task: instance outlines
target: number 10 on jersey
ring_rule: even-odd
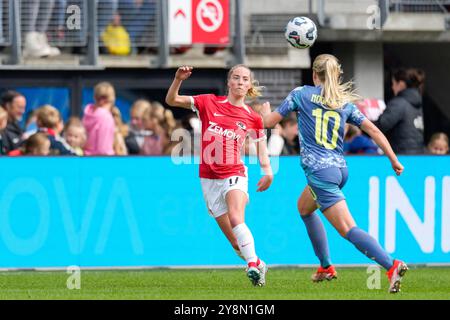
[[[316,119],[315,127],[315,131],[316,143],[323,146],[327,149],[332,150],[337,147],[337,142],[339,135],[340,122],[341,120],[339,113],[332,111],[327,111],[323,112],[323,110],[319,108],[313,110],[312,114]],[[331,143],[328,139],[329,123],[330,118],[334,118],[334,125],[332,129],[331,136]]]

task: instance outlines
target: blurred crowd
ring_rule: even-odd
[[[424,125],[424,114],[430,102],[425,90],[425,74],[423,70],[412,68],[400,68],[392,72],[391,87],[394,97],[386,103],[382,100],[374,99],[362,99],[357,102],[357,107],[368,119],[374,122],[377,126],[387,137],[394,151],[398,154],[432,154],[443,155],[449,153],[449,136],[444,132],[450,130],[450,122],[439,126],[443,131],[432,132]],[[274,156],[283,155],[294,155],[299,154],[298,124],[295,116],[291,115],[283,120],[271,133],[268,142],[269,153]],[[382,152],[369,136],[353,125],[346,125],[345,129],[344,150],[346,154],[378,154]],[[442,119],[432,119],[433,122],[443,122]]]
[[[171,110],[164,108],[161,103],[144,100],[137,100],[130,109],[130,124],[124,124],[120,110],[115,105],[116,96],[114,87],[109,82],[101,82],[94,89],[93,103],[84,107],[83,117],[71,117],[65,124],[58,109],[50,105],[45,105],[35,110],[28,115],[24,128],[20,125],[26,110],[26,98],[20,93],[13,91],[7,91],[1,96],[0,119],[0,154],[12,156],[30,155],[43,156],[50,155],[75,156],[170,155],[174,147],[180,141],[170,141],[174,130],[183,128],[183,122],[175,119]],[[190,135],[187,129],[179,131],[186,136]],[[184,152],[192,153],[190,144]],[[199,126],[190,121],[198,130]]]
[[[19,92],[7,91],[1,96],[0,119],[0,154],[12,156],[29,155],[93,156],[158,155],[171,155],[180,156],[199,155],[200,146],[201,124],[194,112],[181,119],[176,119],[171,111],[158,102],[141,99],[134,102],[130,109],[130,123],[124,123],[120,110],[116,105],[116,90],[109,82],[101,82],[94,89],[92,103],[84,107],[83,117],[71,117],[65,124],[58,109],[50,105],[45,105],[29,113],[23,128],[21,124],[26,110],[27,99]],[[449,153],[449,138],[445,132],[432,132],[429,139],[424,138],[423,105],[422,101],[424,76],[422,71],[414,69],[400,69],[392,73],[392,90],[395,96],[386,103],[380,100],[369,99],[358,101],[358,108],[385,133],[396,154],[438,154],[443,155]],[[293,113],[272,130],[268,130],[268,148],[270,156],[291,155],[298,155],[300,150],[297,119]],[[377,145],[357,127],[347,125],[344,143],[345,154],[377,154],[381,152]],[[242,153],[246,155],[256,155],[256,147],[248,138]],[[254,100],[250,105],[256,112],[260,112],[262,104]]]

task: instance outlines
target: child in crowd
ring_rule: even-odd
[[[64,137],[67,142],[73,149],[76,155],[81,156],[85,155],[83,149],[86,143],[87,139],[87,135],[86,130],[83,125],[81,121],[82,120],[77,117],[70,118],[65,127],[64,133]]]
[[[143,123],[144,129],[153,132],[153,134],[148,136],[144,137],[144,141],[139,154],[146,155],[163,155],[164,141],[163,141],[165,134],[164,129],[160,126],[159,122],[155,116],[155,109],[152,107],[145,110],[143,114]]]
[[[429,153],[437,155],[443,155],[448,154],[449,150],[449,140],[448,136],[444,133],[439,132],[441,133],[437,133],[433,134],[427,147]]]
[[[142,99],[138,99],[132,106],[130,110],[130,124],[128,134],[125,139],[126,144],[129,155],[135,155],[139,154],[144,142],[144,138],[152,134],[152,132],[145,130],[143,122],[143,115],[147,109],[151,109],[151,104],[149,101]]]
[[[177,125],[176,121],[171,110],[164,108],[162,104],[158,102],[152,102],[153,116],[159,127],[162,128],[160,135],[162,139],[163,151],[161,152],[165,155],[170,154],[173,148],[176,144],[171,141],[171,136]]]
[[[125,141],[125,137],[128,136],[128,127],[127,125],[123,123],[122,116],[119,108],[115,106],[112,109],[112,113],[116,127],[114,139],[114,145],[113,147],[116,155],[123,156],[128,155],[128,152],[127,147]]]
[[[36,121],[38,128],[38,132],[45,133],[48,137],[50,141],[50,153],[53,155],[75,155],[74,151],[60,135],[62,126],[62,120],[59,111],[54,107],[50,105],[46,105],[39,108],[36,112]]]
[[[352,125],[346,124],[346,131],[344,141],[344,154],[378,154],[378,146],[374,143],[372,139],[364,134],[358,127]]]
[[[50,154],[51,146],[51,142],[47,134],[40,132],[39,132],[32,135],[25,141],[23,155],[32,156],[47,156]]]
[[[83,124],[87,132],[87,142],[84,150],[86,155],[115,155],[114,146],[114,140],[116,128],[112,112],[112,108],[114,107],[116,98],[114,86],[107,82],[101,82],[94,89],[94,104],[89,104],[84,111]]]

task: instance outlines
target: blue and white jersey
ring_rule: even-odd
[[[318,170],[333,167],[343,168],[347,166],[344,157],[344,128],[346,122],[360,127],[365,117],[357,108],[353,103],[348,103],[341,108],[333,110],[325,106],[321,94],[321,87],[303,86],[293,90],[279,107],[275,111],[279,113],[284,117],[288,115],[291,111],[295,111],[297,115],[300,145],[300,151],[302,166],[307,175]]]

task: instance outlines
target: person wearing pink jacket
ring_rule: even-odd
[[[83,124],[87,132],[87,140],[84,151],[86,156],[93,155],[115,155],[114,148],[113,149],[115,132],[116,129],[114,119],[111,111],[115,103],[115,92],[114,88],[110,83],[102,82],[97,85],[94,90],[94,96],[95,104],[91,104],[86,107],[84,111]]]

